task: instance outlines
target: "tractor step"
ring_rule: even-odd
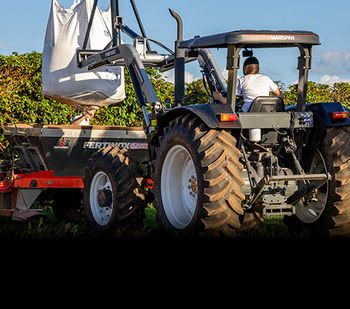
[[[292,216],[291,215],[295,214],[295,208],[293,205],[287,204],[263,204],[264,208],[263,209],[263,216],[270,217],[278,215]]]

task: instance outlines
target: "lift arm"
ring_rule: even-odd
[[[90,51],[91,55],[89,56],[85,53],[86,59],[81,59],[81,55],[78,50],[78,66],[82,68],[87,67],[91,70],[107,65],[112,64],[116,62],[120,65],[128,67],[139,104],[143,111],[145,121],[147,126],[150,126],[150,120],[146,108],[146,103],[149,104],[154,112],[158,112],[162,110],[162,105],[161,105],[153,87],[143,64],[140,58],[139,52],[132,45],[126,44],[122,44],[122,45],[106,50],[96,52]]]
[[[215,60],[214,56],[210,50],[206,48],[202,48],[198,50],[198,59],[199,65],[202,69],[206,77],[211,93],[217,91],[222,93],[225,97],[227,93],[227,85],[223,76]]]

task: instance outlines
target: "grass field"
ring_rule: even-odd
[[[58,220],[54,215],[50,207],[44,211],[47,216],[45,219],[31,219],[26,222],[19,222],[13,221],[9,218],[5,217],[0,217],[0,239],[19,239],[23,240],[30,239],[94,239],[105,238],[106,236],[98,235],[87,228],[83,220],[72,222]],[[239,233],[237,238],[290,238],[287,228],[283,223],[282,217],[274,217],[272,218],[267,218],[260,226],[257,230],[249,231],[245,233]],[[148,238],[158,238],[163,236],[155,219],[155,209],[149,206],[146,210],[147,217],[144,222],[145,225],[143,229],[131,232],[126,232],[120,231],[108,236],[108,238],[123,238],[127,237]]]

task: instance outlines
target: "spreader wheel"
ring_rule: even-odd
[[[110,146],[100,150],[89,160],[88,165],[85,169],[83,196],[84,213],[87,225],[91,228],[99,232],[107,232],[117,230],[115,229],[137,228],[143,225],[143,220],[145,216],[144,210],[147,205],[146,200],[146,193],[143,189],[142,184],[143,181],[142,172],[136,159],[128,150]]]

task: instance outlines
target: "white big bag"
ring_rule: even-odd
[[[77,49],[82,48],[94,1],[90,0],[75,1],[70,9],[66,9],[55,0],[52,0],[51,10],[46,32],[44,46],[42,62],[42,91],[44,95],[60,102],[71,105],[81,110],[89,106],[100,106],[107,105],[119,102],[125,99],[124,78],[124,72],[123,67],[111,66],[106,66],[89,72],[87,68],[81,69],[77,67],[76,54]],[[103,12],[97,7],[92,25],[88,42],[86,49],[102,50],[112,39],[112,32],[110,8]]]

